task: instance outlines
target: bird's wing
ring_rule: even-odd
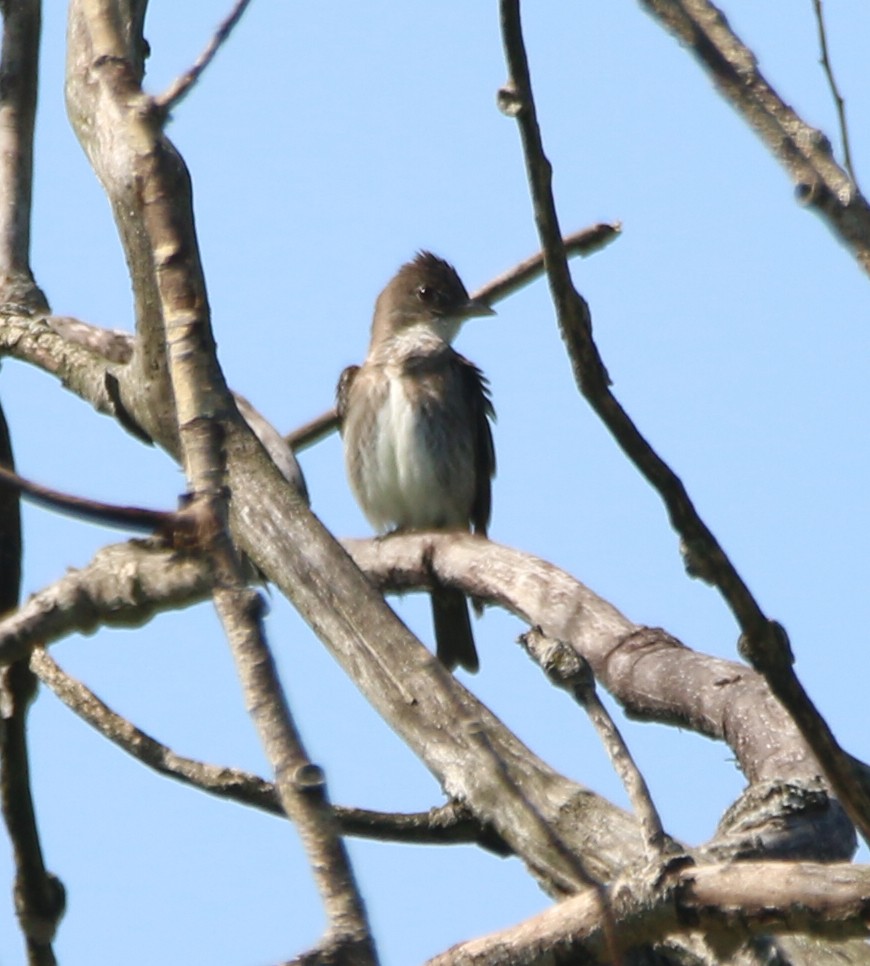
[[[466,399],[474,441],[475,465],[475,494],[470,518],[474,531],[485,536],[491,514],[491,480],[496,471],[496,459],[490,421],[495,421],[495,411],[491,400],[488,381],[477,366],[457,353],[460,368],[462,389]]]
[[[351,365],[343,370],[340,376],[336,389],[336,407],[339,419],[339,428],[342,430],[347,409],[348,400],[352,385],[360,369],[359,365]]]

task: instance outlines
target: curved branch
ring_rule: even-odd
[[[143,731],[113,710],[81,682],[67,673],[39,646],[31,654],[30,667],[44,684],[71,710],[102,735],[124,751],[158,773],[209,794],[279,816],[286,816],[275,784],[251,773],[230,767],[214,765],[180,755]],[[491,830],[481,825],[466,809],[453,801],[425,812],[402,814],[336,805],[332,806],[333,814],[343,834],[382,842],[428,845],[476,844],[501,856],[512,854],[503,841]]]
[[[567,643],[588,661],[598,681],[624,706],[630,717],[672,724],[728,743],[751,785],[776,786],[789,782],[815,788],[821,768],[794,723],[770,691],[761,675],[744,665],[695,652],[664,631],[635,624],[575,578],[544,560],[474,535],[456,533],[397,534],[385,539],[344,541],[357,563],[382,590],[403,591],[429,588],[434,575],[440,583],[461,588],[468,594],[502,606],[550,637]],[[796,827],[778,825],[777,810],[769,807],[766,817],[771,825],[764,847],[788,854],[790,840],[802,857],[848,858],[854,850],[854,832],[835,802],[810,797],[804,820],[816,824],[808,842],[794,801],[781,803],[793,812]],[[747,830],[738,847],[747,848],[752,836]],[[726,840],[729,830],[724,826],[716,836]],[[737,838],[731,840],[732,850],[738,850]]]

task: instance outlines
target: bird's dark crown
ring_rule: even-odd
[[[385,289],[409,314],[447,316],[468,302],[468,293],[456,271],[449,263],[428,251],[420,251],[413,260],[403,265]]]

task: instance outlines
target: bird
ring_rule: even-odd
[[[491,481],[497,469],[491,423],[496,419],[487,381],[480,369],[451,346],[464,320],[496,314],[486,302],[471,298],[456,271],[449,263],[428,251],[419,251],[414,259],[402,265],[377,298],[367,355],[361,366],[350,366],[342,372],[336,392],[347,477],[363,513],[379,534],[436,529],[469,531],[486,536],[491,510]],[[477,672],[479,664],[465,595],[458,589],[436,584],[430,591],[438,660],[451,672],[458,666]]]

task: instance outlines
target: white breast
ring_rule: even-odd
[[[451,526],[467,526],[469,498],[467,494],[457,492],[456,481],[445,481],[444,467],[440,464],[447,456],[446,447],[433,451],[433,425],[426,426],[407,395],[404,379],[397,372],[387,372],[388,387],[377,415],[372,421],[369,438],[364,441],[365,452],[359,464],[354,484],[360,504],[372,524],[381,532],[394,527],[417,529]]]

